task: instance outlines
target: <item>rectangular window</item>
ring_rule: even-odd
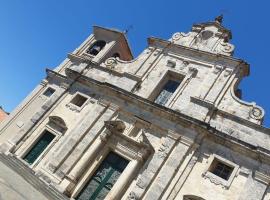
[[[230,176],[231,175],[233,171],[233,167],[227,165],[222,162],[218,161],[220,160],[214,159],[213,163],[212,163],[209,171],[211,172],[217,176],[218,176],[226,180],[229,180]]]
[[[42,135],[40,138],[27,154],[24,156],[26,157],[22,158],[30,164],[34,163],[35,161],[43,152],[52,141],[55,137],[55,135],[46,130]]]
[[[79,107],[81,107],[87,100],[87,98],[79,94],[77,94],[71,101],[71,103]]]
[[[128,164],[129,161],[112,152],[110,152],[98,168],[92,177],[84,187],[77,197],[76,200],[103,200],[109,192],[120,176]]]
[[[48,87],[50,88],[46,88],[48,89],[42,94],[45,96],[50,97],[55,91],[55,89]]]
[[[180,84],[180,82],[179,81],[169,80],[168,80],[157,97],[155,100],[155,103],[162,105],[165,105],[176,90]]]

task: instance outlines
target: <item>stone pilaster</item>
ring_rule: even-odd
[[[270,181],[270,177],[265,175],[261,173],[256,171],[254,175],[254,177],[252,177],[252,174],[249,174],[249,176],[243,189],[238,200],[263,200],[263,197]]]
[[[113,117],[116,112],[116,110],[115,108],[110,106],[99,119],[88,132],[84,137],[82,141],[78,144],[67,158],[63,163],[59,169],[60,170],[64,173],[67,174],[74,166],[82,157],[85,152],[90,148],[94,141],[97,137],[104,129],[104,121],[108,121],[109,120]]]
[[[55,153],[52,158],[50,164],[49,162],[48,167],[51,172],[55,172],[71,153],[78,143],[85,135],[89,129],[90,128],[91,128],[100,117],[105,112],[106,108],[104,105],[97,104],[91,108],[83,119],[80,124],[77,125],[74,129],[70,131],[69,136],[65,141],[65,143],[61,145],[59,151],[55,152]],[[61,174],[61,171],[58,175],[63,178],[64,174]]]
[[[161,167],[167,158],[173,147],[174,146],[176,141],[170,137],[165,137],[161,139],[161,143],[159,147],[157,152],[155,152],[155,153],[150,161],[147,165],[147,168],[138,176],[136,184],[130,193],[128,198],[131,199],[140,199],[142,198],[154,179],[156,174],[158,173]]]
[[[51,97],[51,98],[47,100],[31,118],[30,120],[25,123],[22,129],[12,138],[2,145],[1,144],[1,148],[0,148],[2,152],[6,152],[8,151],[13,152],[16,147],[16,145],[18,145],[28,133],[39,121],[45,114],[48,110],[50,110],[53,105],[59,100],[66,90],[66,87],[60,87]]]
[[[176,145],[169,157],[165,163],[162,167],[162,168],[153,182],[150,188],[144,197],[146,199],[160,199],[165,191],[165,190],[169,185],[172,179],[174,178],[175,174],[181,165],[185,157],[185,156],[188,151],[191,144],[182,143],[181,141],[176,143]]]

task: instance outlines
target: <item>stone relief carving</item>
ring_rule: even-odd
[[[147,184],[144,180],[143,177],[139,177],[136,183],[136,184],[139,188],[144,189],[146,188]]]
[[[116,58],[110,57],[112,58],[108,58],[105,62],[105,66],[110,69],[115,69],[113,68],[117,65],[117,61]]]
[[[215,49],[215,51],[222,54],[229,55],[229,56],[233,55],[234,49],[235,49],[234,45],[230,44],[231,43],[224,42],[224,40],[220,41],[217,45]]]
[[[130,200],[137,200],[138,199],[135,193],[136,192],[130,192],[127,199]]]
[[[167,66],[171,68],[175,68],[176,64],[176,62],[172,60],[168,60],[167,62]]]
[[[117,120],[115,121],[105,121],[104,123],[106,128],[111,132],[115,132],[122,133],[125,129],[126,127],[123,121]]]
[[[253,105],[249,113],[250,117],[254,119],[259,120],[263,118],[264,116],[264,110],[261,108],[255,105]]]
[[[208,172],[206,172],[201,175],[206,179],[209,179],[210,181],[211,182],[215,184],[216,185],[221,185],[224,187],[222,188],[227,188],[227,186],[223,184],[223,181],[221,180],[222,179],[213,174]]]
[[[190,33],[176,32],[178,33],[174,33],[172,37],[172,39],[173,41],[177,41],[184,37],[188,37],[190,34]]]
[[[240,99],[236,96],[234,91],[237,89],[237,80],[234,80],[234,84],[233,82],[231,89],[230,87],[230,93],[233,99],[240,104],[246,106],[246,108],[242,108],[247,110],[249,114],[248,114],[250,118],[260,121],[262,121],[265,113],[264,110],[264,109],[257,105],[256,104],[255,102],[250,103],[242,100]]]
[[[190,32],[186,33],[180,32],[175,33],[173,34],[171,39],[172,41],[172,42],[185,46],[190,46],[190,44],[193,39],[197,34],[198,33]]]
[[[158,150],[157,154],[159,158],[166,158],[169,150],[169,146],[166,142],[165,139],[160,146]]]

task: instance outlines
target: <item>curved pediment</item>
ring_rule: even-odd
[[[55,129],[60,132],[64,133],[67,129],[67,126],[65,122],[61,117],[57,116],[51,116],[49,117],[49,121],[48,125],[54,129]]]
[[[224,54],[222,55],[232,56],[234,51],[234,45],[230,44],[229,41],[232,37],[231,31],[223,26],[222,25],[222,20],[221,16],[219,16],[212,22],[198,23],[200,24],[194,24],[190,32],[186,33],[180,32],[175,33],[170,40],[174,43],[177,44],[201,50],[218,54]]]

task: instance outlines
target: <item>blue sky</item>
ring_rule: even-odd
[[[49,0],[43,1],[39,0],[1,0],[0,5],[0,82],[0,104],[8,111],[12,111],[23,99],[45,76],[45,67],[54,68],[92,32],[92,25],[97,25],[116,28],[124,30],[131,26],[133,27],[128,34],[129,41],[135,56],[139,54],[146,46],[147,37],[154,36],[166,39],[170,38],[172,34],[179,31],[186,32],[190,30],[192,24],[212,20],[220,13],[224,14],[224,25],[232,30],[233,36],[232,42],[236,47],[235,56],[246,60],[251,66],[251,75],[243,80],[240,87],[243,93],[243,99],[247,101],[254,101],[265,109],[266,113],[264,125],[270,126],[270,78],[270,67],[267,62],[270,55],[269,25],[270,14],[268,1],[220,0],[190,0],[186,1],[174,0],[143,0],[116,0],[112,1],[106,0],[93,1],[87,0]]]

